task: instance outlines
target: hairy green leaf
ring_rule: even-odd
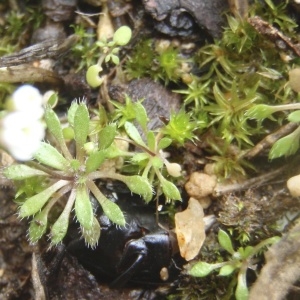
[[[61,242],[65,236],[67,232],[69,224],[69,221],[70,213],[73,207],[76,195],[76,191],[73,189],[71,193],[63,211],[52,227],[51,230],[51,243],[55,244],[55,245]]]
[[[19,164],[15,165],[12,165],[4,169],[3,174],[5,176],[9,179],[16,180],[22,180],[35,176],[47,176],[48,174],[42,171],[35,169],[23,164]]]
[[[64,180],[60,180],[54,184],[43,191],[29,198],[21,205],[19,213],[20,217],[22,218],[30,216],[36,214],[44,205],[55,192],[70,182]]]
[[[47,209],[44,209],[34,217],[32,221],[30,222],[29,231],[29,239],[31,243],[36,243],[43,235],[46,231],[47,227],[48,211]]]
[[[288,135],[280,139],[274,143],[269,153],[269,157],[270,159],[274,159],[283,156],[289,156],[295,154],[299,148],[299,143],[300,133],[299,126],[295,131]]]
[[[105,214],[110,220],[116,224],[121,226],[125,226],[126,223],[124,215],[122,211],[117,204],[107,199],[105,199],[105,200],[101,202],[101,205]]]
[[[86,104],[82,103],[80,103],[76,111],[74,118],[74,132],[76,144],[76,148],[77,152],[79,148],[81,150],[86,142],[89,131],[89,115],[88,110]]]
[[[99,223],[95,216],[93,216],[93,220],[92,227],[88,230],[87,230],[84,228],[82,228],[82,233],[83,237],[85,240],[86,244],[92,248],[96,247],[100,238],[101,230],[100,224]]]
[[[50,132],[55,138],[59,144],[64,143],[65,143],[65,141],[63,135],[61,124],[56,114],[51,108],[47,107],[45,111],[45,119],[47,126],[47,127]]]
[[[55,169],[60,170],[67,171],[69,167],[69,162],[62,154],[58,152],[58,150],[49,144],[42,141],[39,148],[34,155],[34,159],[35,158],[41,163],[51,167]]]
[[[129,122],[125,122],[124,127],[126,131],[126,132],[130,138],[138,144],[142,146],[146,147],[146,146],[140,134],[137,129],[133,124]]]
[[[98,169],[105,159],[107,154],[107,151],[105,150],[101,150],[96,152],[95,152],[91,154],[88,158],[86,162],[86,172],[89,173],[90,173]]]
[[[135,175],[131,176],[121,176],[123,177],[118,179],[122,181],[128,186],[128,187],[132,192],[140,195],[144,198],[146,202],[148,202],[152,199],[153,195],[152,187],[147,179],[141,176]]]
[[[136,102],[134,106],[135,114],[136,114],[136,118],[137,122],[141,125],[143,131],[146,132],[147,130],[148,117],[147,114],[145,107],[140,103],[142,102]]]
[[[162,188],[163,192],[167,198],[174,200],[181,200],[181,196],[179,191],[177,187],[171,182],[167,180],[162,176],[160,177],[159,178]]]
[[[79,105],[76,101],[73,101],[69,109],[68,110],[67,116],[69,124],[74,127],[74,122],[75,114]]]
[[[101,150],[104,149],[108,148],[113,142],[116,135],[116,126],[115,124],[112,124],[108,125],[100,131],[99,135],[99,139],[100,143],[99,147]]]
[[[93,220],[93,211],[91,203],[89,198],[89,194],[88,192],[85,184],[79,184],[76,189],[75,211],[76,216],[78,220],[81,225],[85,230],[89,230],[92,228]]]

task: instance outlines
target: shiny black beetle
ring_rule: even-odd
[[[177,240],[174,233],[159,226],[156,220],[155,210],[153,206],[147,206],[140,198],[127,194],[127,198],[123,196],[116,202],[124,213],[127,223],[125,227],[121,227],[114,224],[104,215],[98,206],[96,214],[101,226],[101,235],[97,247],[93,249],[87,247],[83,239],[72,239],[69,243],[67,249],[71,254],[75,255],[83,266],[97,276],[110,282],[110,286],[116,288],[120,288],[129,283],[148,285],[151,286],[173,281],[178,275],[182,261],[178,252]]]

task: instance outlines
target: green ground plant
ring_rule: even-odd
[[[86,79],[89,85],[94,88],[98,87],[103,83],[104,77],[99,77],[99,72],[103,71],[103,67],[102,64],[111,62],[115,65],[119,65],[120,61],[118,54],[121,46],[127,45],[131,38],[132,34],[131,29],[127,26],[122,26],[116,30],[111,41],[108,41],[105,39],[100,40],[95,43],[97,47],[99,47],[101,51],[101,54],[99,58],[97,63],[89,67],[86,74]]]
[[[94,195],[110,220],[121,226],[125,226],[125,219],[123,213],[116,204],[106,198],[94,181],[100,179],[108,179],[117,180],[125,183],[132,192],[141,195],[147,203],[152,199],[154,190],[163,195],[170,200],[180,200],[181,196],[171,177],[180,176],[180,166],[175,163],[169,163],[164,156],[163,150],[173,142],[168,129],[160,129],[157,134],[148,129],[146,142],[144,142],[134,124],[128,121],[121,123],[127,134],[126,138],[118,134],[118,122],[107,124],[97,132],[97,139],[95,135],[94,126],[90,126],[91,120],[86,104],[73,102],[68,112],[68,130],[64,130],[55,112],[50,108],[46,108],[45,121],[52,140],[54,144],[43,142],[34,156],[34,160],[23,164],[15,164],[6,168],[2,173],[8,178],[16,181],[18,187],[17,200],[20,205],[19,217],[23,218],[33,216],[29,229],[29,239],[33,242],[37,242],[46,232],[50,225],[48,220],[51,209],[59,204],[65,207],[55,222],[51,226],[50,235],[52,244],[57,244],[61,242],[67,232],[71,211],[75,207],[75,215],[80,224],[82,234],[87,244],[93,247],[97,244],[101,230],[98,222],[94,216],[92,204],[90,200],[90,194]],[[103,170],[104,163],[119,157],[125,157],[130,158],[133,164],[138,164],[142,171],[141,175],[124,175],[112,168]],[[128,141],[139,148],[139,152],[130,152],[119,149],[114,141],[119,139]],[[137,105],[137,115],[144,115],[139,120],[141,125],[147,125],[147,114],[142,106]],[[69,151],[68,144],[73,141],[76,149],[74,154]],[[162,173],[166,167],[168,178]],[[26,190],[26,186],[31,186],[31,191]],[[36,184],[44,181],[44,185]],[[99,122],[103,125],[103,120],[99,120]],[[66,132],[68,143],[66,142]]]
[[[164,47],[155,47],[154,42],[151,38],[146,40],[141,40],[135,47],[129,59],[126,64],[126,72],[128,77],[131,78],[150,77],[155,80],[161,80],[166,85],[171,82],[177,82],[180,80],[182,73],[182,63],[187,60],[181,57],[179,50],[170,44]]]
[[[227,15],[228,25],[225,29],[221,39],[205,45],[188,58],[183,58],[178,50],[169,45],[158,49],[152,39],[145,40],[136,45],[125,67],[125,71],[130,78],[149,76],[155,80],[161,80],[166,84],[171,83],[178,83],[183,77],[178,68],[184,63],[194,62],[202,75],[191,74],[185,83],[173,91],[183,95],[185,110],[191,113],[191,117],[198,121],[198,135],[201,139],[202,133],[209,132],[223,140],[223,145],[214,144],[214,138],[211,139],[211,154],[216,162],[216,171],[218,175],[227,176],[240,173],[245,174],[245,169],[252,166],[243,159],[239,159],[254,143],[261,136],[270,129],[260,120],[253,121],[247,111],[256,105],[271,105],[291,103],[295,101],[296,94],[287,85],[287,77],[289,71],[297,60],[296,57],[289,61],[284,60],[283,55],[274,44],[259,33],[244,19]],[[295,38],[294,30],[297,25],[293,19],[287,15],[287,1],[275,3],[269,0],[264,3],[260,1],[254,1],[249,12],[249,17],[259,15],[271,24],[277,24],[280,30],[289,37]],[[276,122],[280,126],[286,115],[282,114],[277,116]],[[231,159],[232,144],[237,145],[235,159]],[[176,75],[173,79],[170,74]]]
[[[215,270],[219,270],[219,276],[229,276],[233,274],[237,274],[233,278],[233,285],[236,285],[235,292],[235,298],[238,300],[247,300],[249,295],[247,284],[247,269],[252,267],[255,263],[255,256],[262,252],[266,246],[269,246],[279,241],[281,239],[278,237],[272,237],[265,240],[261,242],[257,245],[253,247],[253,246],[240,247],[237,251],[234,250],[232,242],[230,236],[224,231],[220,229],[218,233],[218,241],[220,245],[224,250],[231,255],[231,258],[227,261],[215,263],[209,263],[201,261],[197,262],[189,269],[188,274],[195,277],[205,277]]]
[[[40,26],[44,19],[44,15],[41,13],[41,9],[38,7],[26,7],[25,11],[10,10],[4,11],[5,18],[1,18],[0,35],[0,56],[7,55],[20,50],[27,42],[24,37],[27,37],[29,33],[36,29]],[[0,83],[0,107],[3,107],[6,97],[11,94],[15,87],[13,84],[4,83]]]

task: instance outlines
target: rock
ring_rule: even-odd
[[[215,187],[217,183],[217,181],[215,176],[208,175],[204,173],[196,172],[194,172],[190,177],[189,181],[185,184],[185,188],[189,196],[199,199],[207,196],[213,193]]]

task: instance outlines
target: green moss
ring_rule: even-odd
[[[176,82],[180,79],[181,73],[181,64],[183,61],[180,57],[179,50],[170,45],[162,49],[156,49],[153,44],[153,40],[149,39],[147,40],[143,40],[136,45],[129,59],[126,64],[126,71],[130,79],[131,78],[150,77],[156,80],[160,80],[166,84],[170,82]]]
[[[200,121],[202,132],[208,131],[216,136],[216,141],[219,139],[224,141],[220,151],[213,152],[220,148],[220,144],[211,140],[213,159],[217,164],[218,173],[230,176],[231,172],[245,174],[244,167],[251,165],[239,158],[243,152],[253,146],[255,140],[261,138],[262,134],[270,130],[265,123],[259,120],[254,121],[249,118],[246,112],[258,104],[264,104],[269,105],[291,103],[297,101],[297,96],[288,86],[288,72],[297,61],[297,58],[287,61],[283,59],[283,55],[273,42],[256,31],[247,21],[227,15],[228,27],[224,29],[222,38],[211,44],[207,44],[200,48],[192,59],[200,70],[201,76],[192,75],[190,83],[176,92],[184,95],[183,99],[187,110],[192,111],[192,117]],[[288,37],[294,37],[296,24],[293,19],[288,16],[286,3],[275,4],[269,0],[264,3],[260,1],[255,1],[250,10],[250,16],[259,15],[265,20],[277,26]],[[237,145],[237,151],[234,160],[231,156],[230,144]],[[281,113],[275,121],[279,127],[285,115]]]
[[[0,37],[1,35],[0,44],[0,56],[12,53],[12,52],[20,50],[27,42],[22,39],[28,36],[28,33],[39,27],[42,22],[44,18],[40,8],[33,6],[28,6],[24,12],[22,12],[11,10],[7,11],[4,19],[5,24],[1,25],[0,30]]]

